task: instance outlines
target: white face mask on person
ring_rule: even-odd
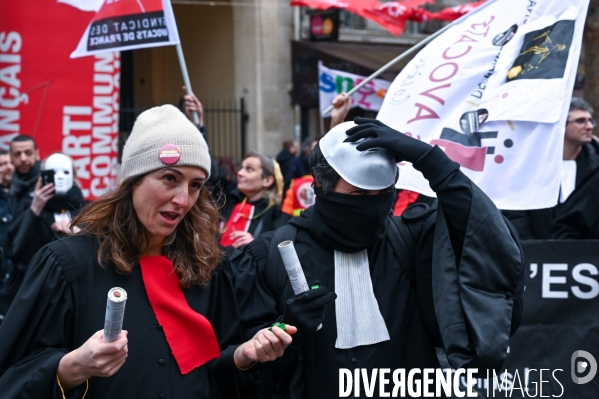
[[[55,194],[66,194],[73,186],[73,166],[70,158],[64,154],[56,153],[58,154],[53,154],[48,157],[45,162],[45,169],[52,169],[55,173],[54,178],[55,190]]]

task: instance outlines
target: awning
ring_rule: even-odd
[[[368,76],[411,47],[403,45],[376,44],[368,43],[326,42],[293,41],[292,46],[292,56],[293,88],[292,97],[294,104],[310,107],[318,106],[318,61],[322,61],[324,65],[330,68],[360,75]],[[379,78],[392,81],[407,63],[409,59],[402,61],[385,72]]]

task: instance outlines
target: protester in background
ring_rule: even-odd
[[[599,200],[599,167],[588,177],[587,184],[585,190],[575,190],[557,212],[555,220],[553,224],[552,235],[552,239],[599,239],[599,212],[598,208]]]
[[[271,158],[255,152],[249,152],[243,160],[241,168],[237,174],[237,188],[228,193],[223,211],[223,216],[226,221],[222,230],[221,244],[231,253],[235,249],[247,244],[260,234],[266,232],[274,230],[283,225],[289,220],[289,216],[281,211],[281,198],[283,187],[283,181],[278,163]]]
[[[6,150],[0,150],[0,183],[1,187],[7,194],[10,190],[10,185],[12,180],[12,176],[15,170],[14,166],[11,161],[10,152]]]
[[[434,206],[436,199],[433,197],[426,196],[418,193],[417,192],[404,189],[396,189],[396,197],[392,211],[394,216],[400,216],[410,205],[418,203],[426,204],[430,206]],[[345,93],[341,93],[333,99],[332,103],[333,107],[331,114],[331,129],[344,121],[350,111],[351,103],[351,98]]]
[[[71,219],[80,209],[85,204],[73,161],[69,156],[61,153],[55,153],[46,158],[42,164],[42,170],[49,170],[54,171],[54,182],[44,185],[41,177],[38,179],[31,204],[28,210],[24,212],[16,218],[9,232],[9,239],[11,247],[11,257],[16,266],[26,267],[35,253],[45,245],[72,232],[70,226]]]
[[[239,387],[256,379],[260,369],[253,364],[272,360],[282,355],[296,329],[289,325],[286,332],[276,327],[259,331],[252,339],[239,345],[239,316],[229,265],[218,245],[218,215],[203,185],[209,176],[210,160],[207,145],[197,130],[176,107],[167,105],[147,110],[139,116],[123,149],[122,180],[118,188],[90,204],[72,221],[83,229],[80,234],[50,243],[35,255],[21,289],[0,328],[0,390],[3,399],[74,398],[178,398],[239,398]],[[128,293],[122,332],[116,342],[104,342],[102,330],[108,291],[117,285]]]
[[[347,95],[347,93],[343,92],[334,98],[332,102],[333,108],[331,112],[331,119],[330,126],[329,130],[335,126],[339,124],[344,122],[351,108],[351,97]]]
[[[24,135],[19,135],[12,139],[10,145],[10,157],[15,169],[11,182],[10,191],[14,198],[15,204],[13,211],[15,217],[28,209],[31,203],[38,178],[40,174],[40,165],[39,151],[35,142],[32,137]]]
[[[544,209],[521,211],[503,211],[504,215],[510,220],[519,233],[521,239],[575,238],[579,233],[560,233],[555,223],[556,219],[560,219],[560,225],[565,224],[569,226],[566,230],[577,230],[576,224],[579,224],[581,229],[587,230],[585,218],[592,218],[592,213],[597,212],[594,207],[588,207],[580,203],[588,196],[592,198],[595,187],[591,178],[599,169],[599,143],[593,139],[593,130],[597,123],[593,115],[594,111],[590,104],[581,98],[572,97],[565,129],[562,172],[560,191],[556,206]],[[588,237],[589,233],[580,231],[582,235]],[[571,216],[572,220],[568,221]]]
[[[302,142],[300,154],[297,158],[298,168],[298,173],[303,176],[309,173],[309,157],[312,150],[314,138],[308,137]]]
[[[276,161],[279,163],[284,183],[284,192],[288,189],[291,179],[301,176],[300,165],[296,156],[297,152],[297,147],[295,143],[292,139],[287,139],[283,141],[283,147],[276,157]]]
[[[84,205],[84,200],[75,171],[74,165],[71,158],[61,153],[55,153],[48,157],[42,164],[42,169],[54,171],[54,183],[43,185],[42,176],[38,178],[32,201],[28,210],[15,217],[8,233],[7,247],[12,266],[1,292],[12,302],[12,298],[16,295],[29,264],[35,253],[47,244],[72,233],[70,226],[71,217]],[[75,231],[79,230],[75,227]]]
[[[309,158],[311,153],[313,149],[319,141],[319,137],[314,138],[308,137],[303,141],[301,149],[301,153],[298,158],[299,170],[300,176],[304,176],[310,174],[309,165]]]
[[[292,216],[298,216],[301,211],[314,204],[314,193],[312,185],[314,180],[310,172],[309,165],[309,157],[314,147],[318,144],[319,138],[313,138],[307,137],[302,144],[302,152],[298,159],[302,176],[292,179],[286,192],[282,207],[282,211]]]
[[[501,369],[508,350],[509,338],[518,326],[521,318],[524,276],[523,257],[516,233],[487,196],[461,172],[458,164],[450,160],[441,149],[402,134],[373,119],[355,118],[356,124],[349,122],[336,126],[321,139],[311,156],[311,169],[315,179],[316,204],[275,232],[261,235],[230,260],[236,276],[235,288],[249,299],[243,303],[242,316],[255,321],[280,317],[284,321],[295,319],[290,313],[318,294],[311,290],[295,296],[276,246],[286,240],[292,240],[308,284],[319,281],[321,286],[334,287],[337,298],[334,306],[314,310],[310,322],[296,323],[298,332],[284,357],[273,364],[274,380],[282,391],[268,393],[265,397],[338,398],[341,369],[360,370],[369,375],[384,367],[394,370],[434,369],[440,367],[434,346],[443,346],[452,368]],[[401,217],[390,217],[398,169],[396,162],[409,161],[422,173],[438,196],[438,210],[423,204],[409,208]],[[372,385],[375,398],[385,387],[378,378]]]
[[[0,324],[10,304],[11,296],[4,292],[4,288],[9,271],[12,269],[12,264],[8,256],[7,239],[9,230],[13,216],[13,200],[10,192],[10,185],[14,168],[10,160],[10,153],[6,150],[0,150],[0,183],[3,189],[0,189]]]
[[[0,150],[0,183],[1,187],[0,192],[0,281],[1,281],[6,272],[6,250],[5,246],[9,228],[12,221],[13,210],[12,197],[10,194],[10,185],[14,171],[14,167],[10,160],[10,153],[6,150]]]
[[[292,179],[289,189],[286,191],[284,200],[282,206],[282,211],[287,214],[293,216],[299,216],[301,212],[314,204],[315,198],[313,186],[314,179],[311,174],[307,174],[301,177]]]

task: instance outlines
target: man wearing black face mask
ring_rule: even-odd
[[[439,368],[435,347],[443,348],[453,368],[477,368],[485,375],[487,369],[500,369],[505,359],[509,338],[518,327],[522,311],[523,277],[522,253],[515,231],[484,193],[467,178],[442,150],[402,134],[375,120],[357,117],[355,123],[347,122],[334,127],[320,142],[311,155],[310,164],[315,180],[316,204],[275,232],[262,235],[230,260],[237,273],[236,288],[242,303],[242,319],[266,322],[276,319],[284,321],[301,319],[302,307],[310,308],[313,322],[302,331],[300,326],[291,351],[273,364],[271,392],[262,391],[263,397],[316,398],[338,397],[349,386],[347,378],[341,379],[341,369],[348,369],[354,376],[354,369],[366,369],[370,379],[373,369],[390,369],[387,388],[374,379],[373,397],[383,397],[393,389],[393,371],[404,368],[406,377],[412,369]],[[316,293],[297,304],[276,247],[282,240],[293,240],[308,283],[316,281],[334,290],[337,298],[334,304],[320,307],[321,317],[314,317],[315,304],[320,297]],[[425,204],[415,204],[398,217],[391,216],[398,170],[395,163],[409,161],[423,174],[438,197],[438,204],[431,209]],[[412,392],[405,381],[406,397]],[[315,332],[315,322],[323,326]],[[434,385],[427,390],[435,392]]]

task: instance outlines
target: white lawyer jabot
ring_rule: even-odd
[[[367,249],[360,252],[351,254],[334,251],[335,271],[335,290],[337,297],[335,303],[337,332],[336,349],[348,349],[364,345],[369,345],[384,341],[391,340],[384,320],[380,312],[377,300],[374,296],[368,261]]]

